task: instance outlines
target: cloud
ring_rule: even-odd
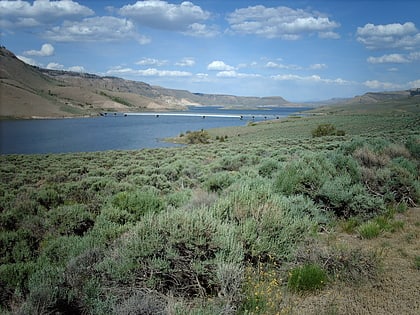
[[[43,44],[40,50],[33,50],[25,51],[23,54],[30,56],[39,56],[43,57],[48,56],[52,56],[54,53],[54,47],[50,44],[46,43],[48,44]]]
[[[67,68],[66,69],[64,65],[58,63],[52,62],[46,66],[46,69],[55,70],[62,70],[76,72],[86,72],[85,68],[82,66],[72,66]]]
[[[266,63],[265,67],[270,68],[280,69],[295,70],[300,70],[303,68],[297,65],[290,64],[288,65],[284,64],[280,64],[272,61],[270,61]]]
[[[403,89],[404,87],[404,86],[400,84],[398,84],[387,82],[383,82],[376,80],[369,80],[362,83],[367,87],[371,89],[380,90],[384,90]]]
[[[207,37],[205,38],[213,37],[219,34],[218,28],[215,26],[208,26],[204,24],[196,23],[192,23],[194,24],[189,25],[186,31],[183,32],[183,34],[192,36],[197,37]]]
[[[8,1],[0,0],[0,11],[2,14],[2,19],[6,19],[2,22],[3,27],[9,27],[13,28],[20,27],[32,27],[44,24],[50,24],[64,19],[69,20],[78,20],[82,17],[93,15],[94,11],[89,8],[71,0],[58,1],[42,0],[36,0],[31,3],[28,1]]]
[[[50,63],[48,63],[47,67],[46,65],[46,69],[55,70],[64,70],[64,65],[58,63],[52,62]]]
[[[287,40],[295,40],[300,38],[303,34],[318,33],[319,37],[324,38],[339,38],[339,35],[332,31],[340,26],[340,24],[319,13],[311,12],[300,9],[294,9],[286,7],[266,7],[262,5],[252,6],[252,7],[237,9],[232,13],[228,15],[227,19],[230,25],[230,30],[235,33],[250,35],[255,35],[268,38],[279,38]]]
[[[82,66],[72,66],[68,68],[68,71],[77,72],[86,72],[85,68]]]
[[[45,37],[51,40],[62,42],[74,42],[78,41],[83,42],[90,42],[101,41],[105,42],[118,41],[130,39],[133,39],[137,41],[141,44],[146,44],[150,42],[150,39],[137,33],[134,24],[130,21],[126,19],[109,16],[98,17],[86,18],[79,22],[74,22],[64,21],[62,25],[54,27],[45,33]]]
[[[218,77],[235,78],[252,78],[261,77],[261,75],[257,74],[251,74],[243,73],[239,73],[234,70],[228,70],[224,71],[218,72],[216,76]]]
[[[408,54],[391,54],[385,55],[378,57],[373,57],[371,56],[367,58],[367,62],[374,64],[391,63],[409,63],[420,60],[420,52],[412,52]]]
[[[387,54],[389,55],[385,55],[378,57],[372,57],[372,56],[367,58],[367,62],[370,63],[374,64],[389,63],[406,63],[410,61],[403,55],[401,54]]]
[[[272,79],[280,81],[301,81],[318,83],[333,84],[339,85],[350,84],[351,82],[340,78],[334,79],[326,79],[322,78],[318,75],[305,76],[301,76],[292,74],[285,74],[283,75],[277,75],[271,76]]]
[[[143,58],[143,59],[135,63],[135,64],[143,66],[162,66],[168,63],[168,61],[166,60],[160,60],[152,58]]]
[[[195,65],[195,61],[194,58],[189,57],[185,57],[187,58],[184,58],[180,61],[175,63],[176,66],[185,67],[190,67]]]
[[[393,48],[412,49],[420,44],[420,34],[413,22],[407,22],[403,24],[397,23],[382,25],[376,25],[369,23],[362,27],[357,27],[357,40],[369,49],[386,49]]]
[[[284,64],[278,63],[271,61],[270,61],[266,63],[265,67],[268,68],[278,69],[295,70],[302,70],[306,69],[304,67],[292,64]],[[327,65],[325,64],[316,63],[318,64],[313,64],[308,67],[307,68],[307,69],[312,70],[319,70],[327,68]]]
[[[419,88],[420,86],[420,79],[419,79],[412,81],[408,82],[409,87],[412,88]]]
[[[325,64],[316,63],[318,64],[313,64],[309,66],[309,69],[313,70],[317,70],[326,69],[327,67],[327,65]]]
[[[23,56],[17,55],[16,57],[20,60],[26,63],[27,64],[34,66],[39,66],[41,65],[36,62],[36,61],[31,58],[30,58]]]
[[[148,0],[144,1],[138,1],[134,4],[126,5],[119,9],[119,13],[123,16],[130,17],[138,24],[152,28],[168,30],[184,31],[188,31],[189,27],[195,23],[198,23],[206,20],[210,17],[210,13],[201,9],[201,7],[193,4],[192,2],[186,1],[179,4],[171,4],[165,1],[157,0]]]
[[[107,74],[114,75],[125,75],[123,74],[129,75],[149,77],[187,77],[192,76],[192,73],[184,71],[168,70],[159,70],[154,68],[150,68],[145,70],[137,70],[129,68],[116,67],[107,71]]]
[[[226,64],[222,61],[216,60],[217,61],[212,61],[207,67],[208,70],[219,71],[230,71],[235,69],[234,67]]]

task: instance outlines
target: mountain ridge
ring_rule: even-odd
[[[29,65],[17,58],[15,54],[2,46],[0,50],[0,117],[13,118],[56,117],[95,116],[104,111],[125,112],[154,111],[185,110],[188,105],[199,106],[245,107],[274,106],[303,106],[299,104],[290,103],[281,97],[251,97],[215,94],[193,93],[186,90],[171,89],[158,86],[153,86],[145,82],[129,80],[111,76],[101,76],[94,74],[82,73],[60,70],[51,70]]]

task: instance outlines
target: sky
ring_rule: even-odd
[[[402,90],[420,87],[420,1],[416,0],[310,0],[277,1],[219,0],[164,1],[158,0],[62,0],[8,1],[0,0],[0,44],[13,52],[23,61],[44,68],[91,73],[103,76],[114,76],[161,86],[199,93],[227,94],[245,96],[280,96],[292,102],[314,101],[340,97],[351,97],[368,92]]]

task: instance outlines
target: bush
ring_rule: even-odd
[[[415,159],[420,159],[420,137],[419,137],[412,136],[407,139],[406,146],[409,151],[413,157],[417,158]]]
[[[312,130],[312,137],[332,136],[343,136],[345,135],[345,131],[341,130],[337,130],[336,127],[331,124],[319,124],[316,129]]]
[[[289,289],[293,291],[311,291],[315,290],[320,289],[326,284],[327,280],[327,274],[323,268],[316,264],[305,264],[305,265],[292,269],[289,274],[288,285]]]
[[[312,241],[298,250],[296,257],[297,262],[304,264],[316,264],[322,266],[325,271],[334,279],[352,282],[373,279],[377,276],[379,269],[379,256],[377,252],[373,252],[359,248],[353,248],[341,246],[340,247],[332,246],[324,247],[316,242]]]
[[[210,138],[210,137],[207,131],[194,131],[192,132],[188,132],[185,137],[188,144],[205,144],[209,142]]]
[[[213,192],[220,192],[230,186],[234,181],[234,176],[226,172],[220,172],[209,176],[207,180],[205,181],[204,186],[208,191]]]
[[[279,162],[273,159],[266,159],[268,160],[264,160],[260,165],[258,171],[259,175],[263,177],[269,178],[273,177],[276,172],[278,171],[279,167]]]
[[[150,212],[155,213],[159,212],[163,210],[165,206],[163,200],[155,193],[151,191],[139,191],[137,192],[121,192],[116,195],[112,198],[112,205],[118,209],[126,211],[134,216],[134,220],[138,220],[146,213]]]
[[[73,205],[69,205],[61,206],[55,209],[48,212],[49,225],[61,235],[82,235],[88,231],[94,224],[94,215],[87,210],[86,206],[78,204]]]
[[[142,314],[146,314],[163,315],[168,314],[167,309],[167,301],[160,295],[158,293],[150,292],[147,290],[138,290],[135,293],[120,303],[114,306],[114,310],[115,314],[123,315]]]
[[[221,262],[238,264],[243,260],[243,253],[241,243],[235,239],[235,228],[215,218],[208,209],[194,209],[187,211],[183,209],[174,209],[169,212],[164,211],[157,214],[147,213],[136,226],[119,238],[109,250],[99,268],[106,278],[114,285],[121,283],[143,287],[164,294],[175,292],[181,296],[213,296],[220,292],[223,284],[218,281],[224,279],[221,274],[217,275],[217,265]]]

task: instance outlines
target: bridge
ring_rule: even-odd
[[[203,119],[207,117],[218,118],[235,118],[243,120],[244,119],[279,119],[280,117],[279,115],[275,115],[249,114],[244,115],[228,114],[201,113],[186,113],[178,112],[180,113],[168,112],[143,112],[131,113],[105,112],[101,112],[100,115],[103,116],[153,116],[157,118],[161,116],[168,116],[191,117],[200,117]]]

